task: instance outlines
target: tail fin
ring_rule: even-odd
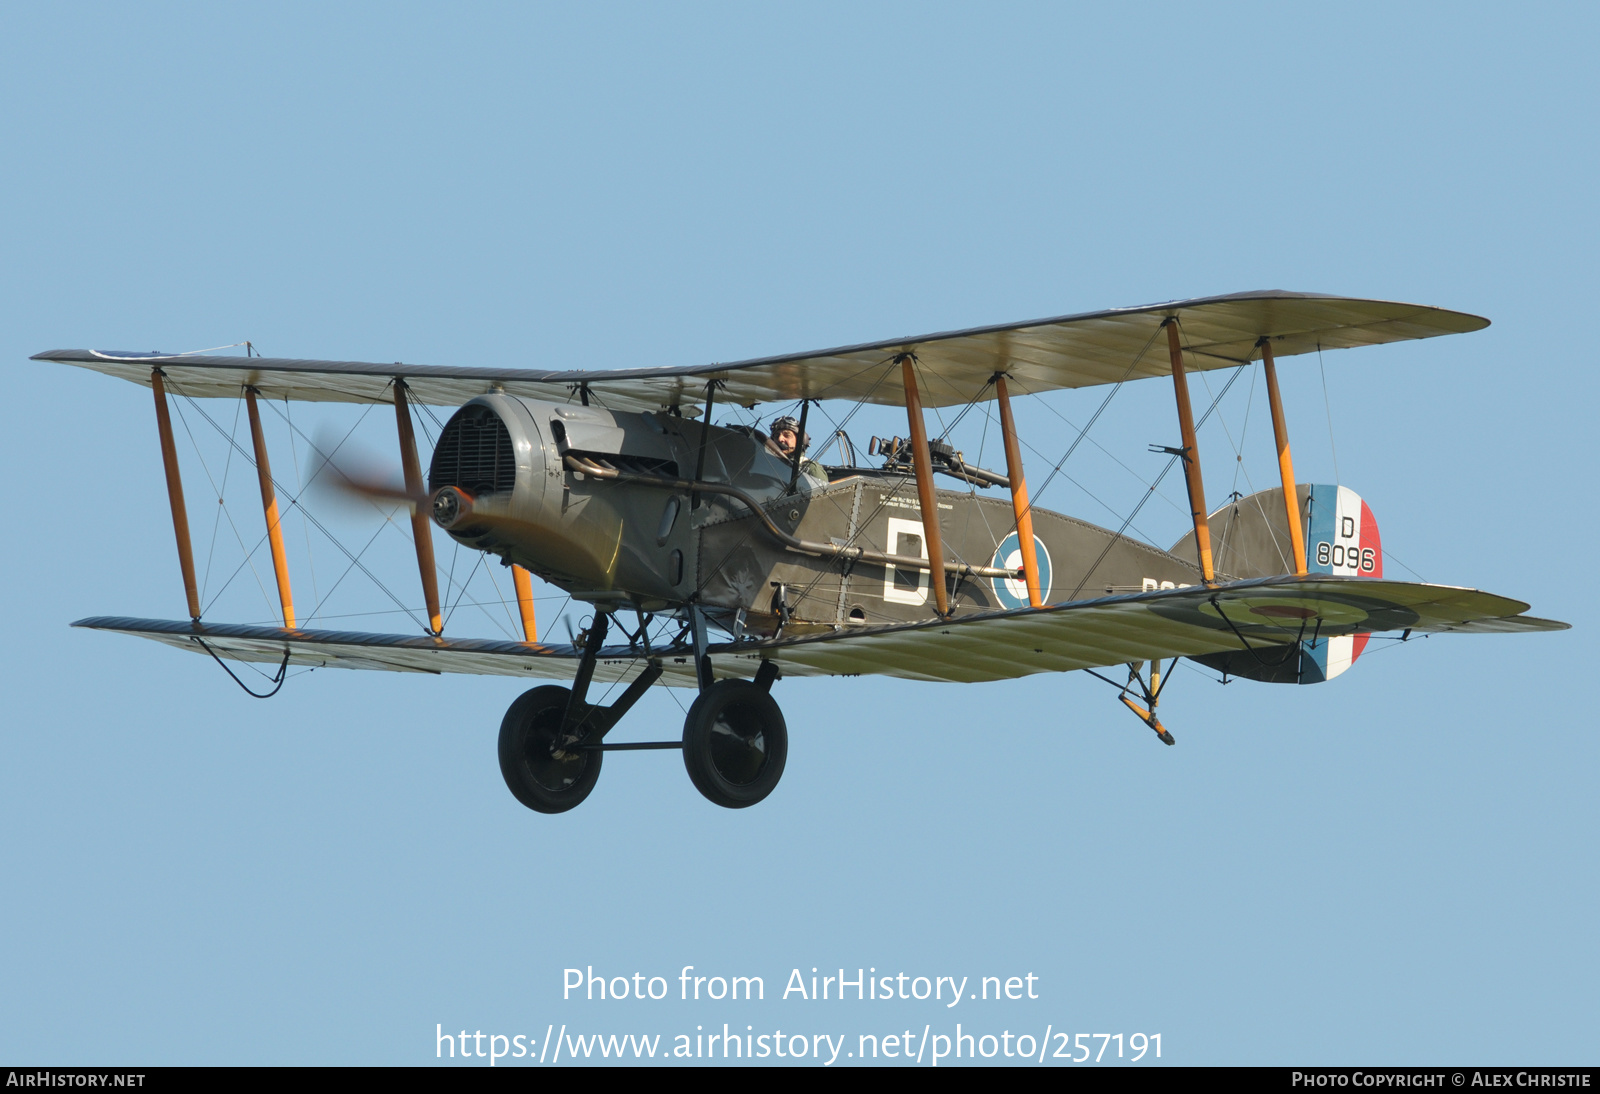
[[[1305,535],[1306,565],[1308,573],[1373,578],[1383,577],[1383,558],[1379,528],[1366,501],[1346,486],[1300,485],[1296,489]],[[1295,572],[1282,490],[1275,488],[1234,500],[1209,516],[1216,570],[1224,578],[1245,579]],[[1318,683],[1345,672],[1366,648],[1367,634],[1320,638],[1252,653],[1220,653],[1194,659],[1231,675],[1270,682]],[[1193,532],[1173,546],[1172,553],[1186,558],[1194,556]]]

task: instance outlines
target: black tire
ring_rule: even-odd
[[[549,814],[565,812],[580,804],[591,793],[600,773],[603,752],[557,748],[557,739],[570,695],[570,689],[548,684],[528,691],[512,703],[502,722],[498,745],[500,767],[507,786],[520,803],[534,811]]]
[[[771,696],[748,680],[720,680],[702,693],[688,711],[683,738],[683,757],[692,783],[711,802],[729,808],[744,808],[762,801],[776,786],[783,773],[787,751],[787,728],[780,709]]]

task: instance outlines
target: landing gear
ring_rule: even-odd
[[[608,616],[598,611],[587,633],[572,689],[548,684],[528,691],[513,703],[502,722],[498,747],[501,770],[509,790],[525,807],[544,814],[564,813],[584,801],[596,784],[604,752],[681,748],[690,780],[707,799],[726,808],[744,808],[766,799],[783,775],[787,752],[787,729],[781,712],[768,691],[781,673],[777,661],[763,661],[753,680],[715,680],[706,641],[704,620],[697,610],[691,613],[699,696],[689,710],[681,741],[606,743],[606,734],[663,674],[662,660],[648,653],[648,661],[619,698],[609,706],[592,705],[586,700],[609,624]]]
[[[1175,745],[1175,740],[1171,734],[1161,723],[1155,714],[1163,684],[1160,659],[1152,663],[1148,682],[1140,674],[1140,664],[1129,664],[1129,678],[1119,697],[1121,702],[1152,729],[1160,741],[1168,746]],[[1136,685],[1149,709],[1133,701],[1128,695],[1128,691]],[[1167,675],[1176,668],[1177,661],[1175,657]]]
[[[610,707],[592,706],[585,700],[609,623],[606,616],[598,613],[588,632],[572,690],[552,684],[529,690],[512,704],[502,722],[498,748],[501,771],[509,789],[519,802],[537,812],[552,814],[571,810],[589,796],[598,778],[604,751],[656,747],[661,745],[606,745],[603,738],[662,674],[661,662],[652,658],[620,697]]]
[[[527,691],[510,706],[501,725],[498,748],[500,765],[506,784],[518,801],[530,809],[547,814],[566,812],[581,803],[591,792],[599,776],[603,751],[581,748],[580,735],[563,729],[572,692],[563,686],[547,685]]]
[[[1117,682],[1092,669],[1082,670],[1118,689],[1120,701],[1154,732],[1159,741],[1167,746],[1175,745],[1175,738],[1161,723],[1156,713],[1161,693],[1177,664],[1175,656],[1164,678],[1161,669],[1161,660],[1157,659],[1151,663],[1148,681],[1142,674],[1144,662],[1128,663],[1128,680],[1119,686]],[[1140,693],[1144,706],[1132,699],[1129,692],[1136,690]]]
[[[775,788],[783,772],[787,753],[787,730],[780,708],[763,687],[753,681],[725,679],[705,688],[690,709],[684,727],[683,752],[686,769],[696,788],[711,802],[729,808],[744,808],[762,801]]]

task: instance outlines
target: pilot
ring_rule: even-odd
[[[802,454],[809,446],[810,440],[808,435],[801,439],[799,423],[792,417],[786,415],[773,419],[770,428],[772,446],[784,460],[792,462],[795,457],[797,444]],[[826,471],[813,459],[801,459],[800,472],[813,479],[825,483],[829,480]]]

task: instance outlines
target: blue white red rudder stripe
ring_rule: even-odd
[[[1306,543],[1308,573],[1379,578],[1383,576],[1383,557],[1378,526],[1367,503],[1355,492],[1343,486],[1311,485],[1307,518],[1308,531]],[[1364,650],[1369,635],[1353,635],[1318,639],[1305,645],[1300,667],[1300,683],[1309,684],[1334,678],[1349,668]]]

